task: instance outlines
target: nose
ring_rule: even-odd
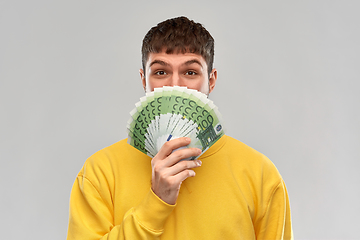
[[[178,72],[175,72],[172,74],[171,81],[170,85],[173,86],[181,86],[181,81],[180,76]]]

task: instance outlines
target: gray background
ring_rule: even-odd
[[[296,239],[360,239],[359,225],[360,203],[359,147],[360,143],[359,110],[360,106],[359,87],[360,46],[359,17],[360,1],[236,1],[180,1],[176,2],[148,1],[125,3],[118,1],[48,1],[42,0],[20,1],[0,0],[0,7],[0,177],[1,181],[0,216],[1,239],[66,239],[69,195],[73,183],[86,158],[98,150],[126,137],[126,124],[130,111],[143,93],[138,71],[141,66],[140,49],[143,36],[151,27],[168,18],[184,15],[204,24],[216,40],[215,66],[220,75],[215,90],[210,96],[224,116],[229,135],[242,141],[268,156],[277,166],[287,185],[291,203],[293,226]]]

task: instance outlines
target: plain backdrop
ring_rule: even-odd
[[[91,1],[0,0],[0,166],[1,194],[0,201],[1,239],[65,239],[67,233],[69,198],[72,185],[85,160],[95,152],[126,137],[126,123],[135,104],[144,94],[140,80],[141,57],[140,50],[143,37],[151,27],[166,19],[183,15],[203,24],[215,38],[215,66],[218,71],[217,87],[210,95],[224,117],[228,134],[267,155],[275,164],[285,180],[289,192],[292,214],[292,221],[295,239],[360,239],[360,176],[359,172],[360,162],[360,96],[360,30],[360,1],[309,0],[297,1],[193,1]]]

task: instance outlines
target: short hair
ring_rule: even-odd
[[[195,53],[200,55],[206,60],[209,76],[213,68],[214,50],[214,39],[206,29],[199,23],[197,23],[183,16],[175,18],[169,19],[162,22],[151,28],[145,36],[143,40],[142,51],[142,64],[144,71],[150,53],[159,53],[164,51],[168,54],[177,53],[188,53],[186,52]]]

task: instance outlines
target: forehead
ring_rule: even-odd
[[[166,63],[171,66],[176,67],[183,65],[189,62],[196,64],[198,64],[196,62],[200,63],[201,67],[206,69],[207,65],[205,60],[200,54],[192,53],[173,53],[169,54],[164,52],[159,52],[161,53],[149,53],[149,56],[146,64],[146,68],[150,67],[155,63],[159,61]]]

